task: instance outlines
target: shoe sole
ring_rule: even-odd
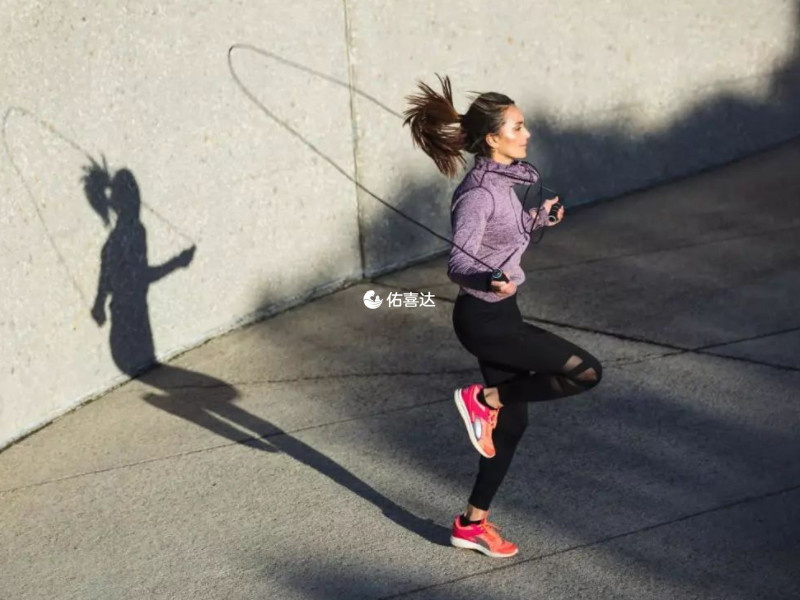
[[[513,553],[505,554],[494,552],[479,544],[453,536],[451,536],[450,541],[451,545],[458,548],[465,549],[475,550],[487,556],[494,558],[509,558],[515,556],[519,550],[515,549]]]
[[[467,431],[470,440],[475,449],[483,456],[487,458],[493,458],[495,455],[490,455],[485,452],[480,445],[478,440],[475,436],[469,416],[468,410],[461,397],[461,389],[457,389],[454,394],[454,400],[458,411],[461,416]]]

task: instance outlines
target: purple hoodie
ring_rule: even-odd
[[[454,243],[492,267],[501,269],[518,286],[525,281],[525,275],[520,266],[521,257],[530,242],[528,231],[538,229],[546,225],[547,215],[543,209],[534,222],[535,207],[529,212],[524,210],[513,188],[514,184],[535,184],[539,179],[539,173],[527,163],[517,162],[507,165],[476,155],[474,166],[466,175],[454,192],[451,208],[451,220]],[[448,262],[448,278],[461,286],[459,295],[466,293],[488,302],[496,302],[504,298],[489,290],[491,269],[476,261],[453,245]]]

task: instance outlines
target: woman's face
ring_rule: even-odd
[[[527,149],[527,143],[531,135],[524,124],[524,117],[521,112],[514,104],[504,110],[504,122],[497,134],[487,134],[486,138],[487,142],[492,149],[492,159],[499,163],[509,164],[515,160],[520,160],[526,157]]]

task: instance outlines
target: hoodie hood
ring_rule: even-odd
[[[540,175],[537,169],[530,163],[523,161],[516,161],[509,164],[503,164],[482,156],[476,156],[474,169],[497,177],[493,183],[497,185],[504,181],[509,186],[524,184],[532,184],[539,181]]]

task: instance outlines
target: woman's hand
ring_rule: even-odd
[[[197,246],[193,245],[191,247],[181,252],[175,259],[177,266],[186,268],[192,261]]]
[[[104,300],[97,299],[91,311],[91,316],[98,326],[102,326],[106,320],[105,308],[104,304],[105,304]]]
[[[544,201],[543,205],[543,209],[549,216],[552,206],[559,202],[559,197],[558,196]],[[558,210],[556,214],[557,221],[551,223],[548,219],[547,226],[551,227],[559,224],[563,220],[564,214],[564,208],[562,205]]]
[[[504,298],[509,297],[516,293],[517,288],[515,283],[509,279],[509,281],[491,281],[491,290],[500,296]]]

